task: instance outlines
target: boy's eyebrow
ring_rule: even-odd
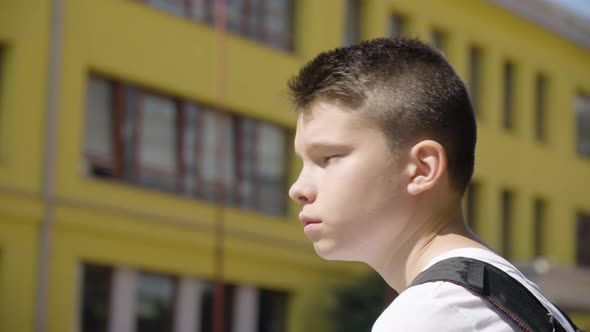
[[[341,143],[333,142],[313,142],[305,149],[309,151],[328,149],[340,149],[345,147],[345,144]],[[295,156],[300,159],[302,159],[301,155],[295,150]]]

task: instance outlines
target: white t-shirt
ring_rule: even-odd
[[[522,331],[519,327],[489,302],[483,298],[469,291],[463,287],[449,282],[440,281],[426,283],[411,287],[402,292],[386,309],[373,325],[372,332],[411,331],[415,332],[428,331]],[[568,332],[574,332],[565,318],[541,293],[536,285],[530,281],[510,263],[501,257],[493,253],[482,249],[472,248],[462,248],[450,251],[435,258],[426,266],[424,270],[438,262],[451,257],[464,257],[476,259],[491,264],[507,273],[526,287],[555,317]]]

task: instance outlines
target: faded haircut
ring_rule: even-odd
[[[433,139],[443,146],[447,155],[449,176],[452,187],[460,194],[464,192],[473,174],[476,137],[476,123],[470,100],[462,81],[440,52],[417,39],[397,39],[379,38],[321,53],[305,65],[296,76],[291,79],[288,84],[296,111],[302,114],[309,113],[310,105],[321,99],[340,104],[352,112],[358,112],[369,122],[383,131],[393,152],[399,151],[423,139]]]

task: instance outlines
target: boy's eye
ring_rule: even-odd
[[[323,164],[326,165],[333,159],[339,157],[339,155],[329,155],[331,156],[327,156],[323,158]]]

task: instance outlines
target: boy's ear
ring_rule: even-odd
[[[407,187],[408,193],[412,195],[418,195],[433,188],[442,178],[444,173],[446,172],[447,162],[446,152],[443,146],[437,142],[432,140],[425,140],[419,142],[412,147],[410,151],[408,164],[409,180]]]

